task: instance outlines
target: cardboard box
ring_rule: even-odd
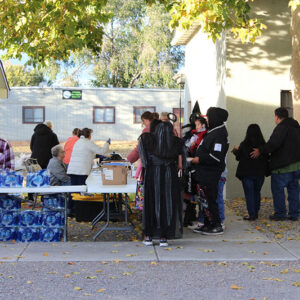
[[[108,163],[103,165],[102,170],[102,181],[103,185],[126,185],[127,183],[127,168],[125,164],[123,163]]]

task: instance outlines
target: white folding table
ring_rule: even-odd
[[[98,172],[91,172],[86,181],[87,189],[87,193],[98,193],[104,195],[104,201],[103,208],[99,214],[95,218],[92,223],[93,227],[103,218],[106,212],[106,224],[98,231],[94,237],[94,241],[105,231],[132,231],[139,237],[138,233],[134,230],[134,225],[131,226],[128,222],[128,207],[129,209],[128,200],[128,193],[136,193],[136,188],[137,182],[135,178],[128,177],[127,181],[127,185],[103,185],[101,172],[97,171]],[[124,215],[125,222],[124,226],[114,227],[110,227],[110,215],[109,194],[125,194],[125,198],[124,205],[125,206]]]
[[[30,193],[42,195],[47,194],[52,194],[61,193],[64,195],[65,203],[64,209],[61,210],[64,211],[65,220],[64,225],[64,242],[68,241],[67,240],[67,203],[68,193],[82,192],[86,192],[87,188],[84,184],[79,186],[61,186],[39,187],[33,187],[35,188],[24,187],[0,188],[0,194],[15,194]]]

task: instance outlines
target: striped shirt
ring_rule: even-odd
[[[7,141],[4,140],[0,138],[0,169],[5,169],[14,170],[15,166],[13,149],[12,148]]]

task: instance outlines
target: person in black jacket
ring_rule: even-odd
[[[259,125],[255,124],[250,124],[247,130],[246,136],[243,142],[238,146],[233,149],[233,153],[236,157],[236,159],[239,163],[237,168],[236,177],[240,179],[242,182],[245,195],[248,213],[249,215],[244,217],[244,220],[252,221],[258,219],[258,213],[260,208],[261,196],[260,192],[263,185],[268,168],[268,155],[262,155],[257,158],[251,158],[251,154],[254,148],[258,148],[266,144],[262,133]]]
[[[32,152],[31,158],[35,158],[38,162],[42,169],[46,169],[48,165],[49,161],[52,157],[51,150],[54,146],[58,145],[59,143],[57,136],[52,130],[52,123],[48,121],[48,123],[47,121],[48,126],[45,124],[39,124],[35,127],[34,132],[31,139],[30,148]]]
[[[275,111],[275,123],[277,124],[268,142],[264,145],[254,150],[251,155],[255,158],[261,155],[270,154],[270,169],[272,173],[271,178],[271,187],[273,196],[274,214],[270,216],[270,219],[276,221],[287,220],[284,189],[287,187],[289,207],[288,220],[297,221],[299,217],[299,185],[298,181],[300,177],[300,127],[297,121],[292,118],[289,118],[287,109],[283,108],[277,108]]]
[[[218,210],[217,198],[218,188],[218,183],[222,173],[225,169],[225,160],[229,145],[228,137],[228,133],[224,122],[226,122],[228,117],[228,112],[222,108],[210,107],[207,112],[208,132],[199,146],[196,152],[196,156],[192,161],[195,166],[194,178],[198,185],[198,196],[200,200],[200,206],[203,211],[204,219],[204,226],[200,227],[197,232],[206,235],[218,235],[223,234],[223,230]]]

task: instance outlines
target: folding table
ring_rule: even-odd
[[[86,180],[87,190],[88,193],[100,193],[104,195],[104,199],[103,208],[99,214],[95,218],[92,223],[93,227],[106,215],[106,224],[98,231],[94,237],[94,241],[105,231],[131,231],[135,233],[139,237],[141,236],[137,233],[134,228],[134,224],[130,225],[128,219],[128,211],[129,207],[128,202],[128,193],[136,193],[136,179],[128,177],[127,181],[127,185],[103,185],[101,172],[92,172]],[[110,215],[109,194],[125,194],[125,199],[124,204],[125,208],[124,213],[124,226],[114,227],[110,226]]]

